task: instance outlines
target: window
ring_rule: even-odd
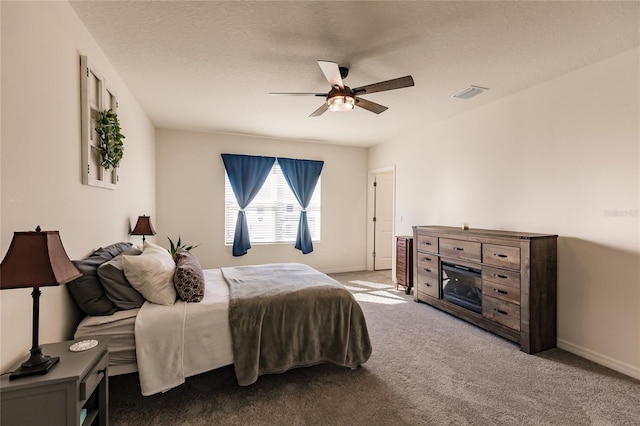
[[[295,243],[301,207],[287,183],[277,162],[276,162],[263,186],[258,194],[245,210],[251,243]],[[225,171],[225,245],[232,245],[239,207]],[[317,184],[307,210],[307,218],[312,240],[315,242],[320,240],[321,182],[321,177]]]

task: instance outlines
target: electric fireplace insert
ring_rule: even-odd
[[[441,292],[443,299],[477,313],[482,313],[481,269],[479,269],[443,261],[441,264]]]

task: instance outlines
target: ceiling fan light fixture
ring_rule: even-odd
[[[270,93],[270,95],[314,96],[319,97],[324,97],[325,101],[313,112],[308,117],[318,117],[328,110],[336,112],[353,110],[356,106],[376,114],[380,114],[388,109],[387,107],[360,97],[362,95],[404,88],[414,86],[414,81],[411,75],[366,85],[352,89],[344,84],[343,79],[347,76],[348,68],[339,66],[336,62],[319,60],[318,64],[331,88],[328,93]]]
[[[335,112],[352,110],[355,105],[355,98],[351,96],[347,95],[338,95],[327,98],[327,104],[330,110]]]

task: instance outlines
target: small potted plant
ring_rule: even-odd
[[[175,258],[175,254],[178,249],[183,249],[187,251],[189,251],[199,246],[200,245],[194,245],[188,246],[185,244],[183,244],[182,245],[180,235],[176,244],[168,237],[168,239],[170,243],[170,247],[169,251],[171,255]]]
[[[113,168],[117,168],[123,156],[124,149],[122,140],[126,137],[121,132],[119,120],[117,115],[112,109],[98,112],[98,115],[95,129],[98,135],[98,145],[100,152],[102,166],[107,169]]]

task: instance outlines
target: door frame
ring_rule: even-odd
[[[390,172],[392,173],[392,234],[395,235],[395,219],[396,211],[395,207],[396,189],[396,169],[395,165],[394,165],[368,170],[367,189],[367,224],[366,263],[366,268],[369,272],[373,270],[373,253],[374,231],[373,224],[374,202],[373,182],[376,174]],[[392,277],[395,273],[395,250],[392,250]]]

